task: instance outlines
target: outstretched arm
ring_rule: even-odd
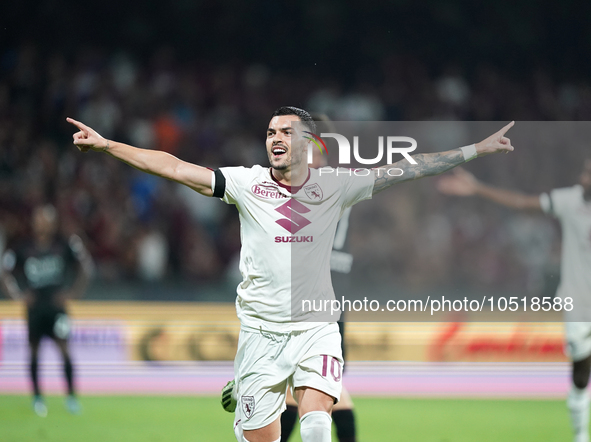
[[[175,181],[185,185],[206,196],[214,196],[211,188],[212,178],[212,171],[206,168],[183,161],[165,152],[142,149],[106,139],[91,128],[71,118],[67,118],[67,121],[77,127],[79,131],[73,135],[74,143],[83,153],[91,150],[107,153],[139,170]]]
[[[437,185],[439,191],[447,195],[466,196],[477,195],[507,207],[522,210],[527,210],[542,211],[539,195],[529,195],[517,192],[496,188],[480,182],[470,173],[460,168],[454,170],[454,175],[446,176],[441,178]]]
[[[463,150],[459,148],[448,151],[428,154],[420,154],[412,156],[413,160],[418,164],[412,164],[405,159],[393,164],[387,166],[374,169],[375,178],[373,194],[378,193],[394,184],[440,174],[449,170],[465,162],[466,160]],[[476,150],[476,156],[480,157],[494,153],[514,151],[509,138],[505,137],[505,133],[515,124],[511,122],[496,133],[490,136],[486,139],[474,145]]]

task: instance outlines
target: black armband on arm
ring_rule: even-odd
[[[215,185],[213,191],[213,197],[222,198],[224,197],[226,185],[226,180],[222,172],[218,169],[217,169],[212,172],[214,172],[215,180]]]

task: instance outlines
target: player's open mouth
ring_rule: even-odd
[[[273,155],[276,157],[280,156],[286,153],[286,148],[279,146],[274,146],[272,150]]]

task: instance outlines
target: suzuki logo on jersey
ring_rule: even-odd
[[[313,236],[309,235],[311,236],[276,236],[275,238],[275,242],[278,243],[283,242],[287,243],[304,242],[313,242]]]
[[[287,196],[280,193],[276,187],[270,186],[266,186],[256,184],[252,186],[251,190],[253,193],[255,195],[265,199],[274,199],[287,198]]]
[[[275,222],[284,228],[292,234],[296,233],[303,228],[311,223],[311,222],[300,214],[310,212],[310,209],[294,199],[290,199],[284,204],[280,206],[275,210],[286,217],[278,220]]]

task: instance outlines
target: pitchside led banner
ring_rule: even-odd
[[[468,321],[591,321],[591,122],[518,122],[505,134],[515,151],[478,157],[475,145],[498,131],[508,122],[318,122],[315,129],[298,121],[291,136],[292,163],[310,167],[293,167],[292,183],[299,184],[289,189],[269,188],[251,190],[261,198],[279,198],[271,247],[290,247],[292,320],[320,322],[338,320],[341,316],[350,321]],[[432,165],[446,162],[448,157],[436,153],[457,149],[460,160],[435,170]],[[444,168],[449,170],[442,174],[431,174]]]

